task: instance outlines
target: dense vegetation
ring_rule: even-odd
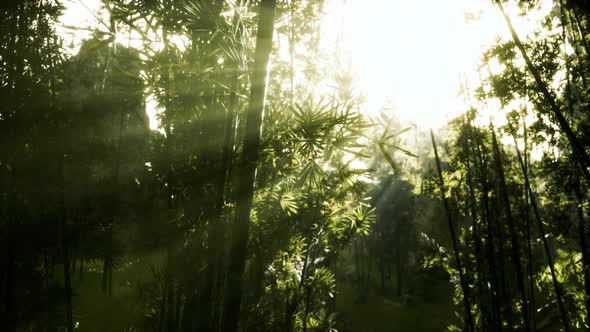
[[[58,0],[12,0],[0,2],[0,329],[6,331],[440,331],[582,331],[590,329],[589,211],[590,155],[590,2],[583,0],[557,0],[535,34],[519,36],[505,7],[513,2],[492,0],[513,35],[482,51],[481,80],[473,89],[464,91],[467,109],[440,132],[423,132],[403,126],[385,110],[377,119],[366,116],[349,66],[318,46],[324,1],[245,1],[103,0],[98,26],[71,56],[57,27],[65,6]],[[157,130],[145,107],[150,98],[159,106]],[[542,5],[537,1],[517,1],[522,15]],[[495,117],[506,121],[482,120],[482,109],[496,104]],[[405,146],[404,136],[418,136],[416,147]]]

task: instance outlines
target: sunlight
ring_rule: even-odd
[[[93,37],[92,31],[98,30],[105,35],[110,34],[108,27],[105,22],[109,21],[108,14],[100,0],[68,0],[64,2],[65,8],[60,19],[61,24],[56,26],[57,33],[64,39],[64,50],[68,56],[75,56],[79,51],[83,41]],[[149,43],[152,50],[159,51],[163,49],[164,44],[159,36],[161,32],[147,34],[148,40],[136,30],[128,30],[117,31],[115,35],[116,42],[126,46],[141,49],[144,43]],[[153,95],[145,95],[146,112],[148,116],[150,129],[164,132],[160,127],[160,122],[157,116],[160,111]],[[171,44],[174,44],[178,49],[183,50],[188,46],[188,39],[184,37],[172,34],[169,38]],[[140,57],[145,59],[146,55],[140,52]],[[223,63],[223,59],[219,58],[218,63]]]
[[[587,111],[590,15],[582,1],[528,0],[102,0],[14,0],[0,7],[0,94],[4,102],[0,108],[0,220],[1,265],[0,314],[7,332],[45,326],[47,330],[143,331],[158,328],[168,331],[392,331],[478,331],[517,327],[521,330],[590,330],[590,248],[586,229],[590,207],[590,118]]]
[[[418,127],[440,127],[466,109],[464,97],[460,92],[463,81],[475,82],[479,80],[477,68],[483,51],[496,39],[509,37],[508,30],[502,16],[489,0],[463,0],[451,1],[429,0],[421,1],[375,0],[369,6],[364,0],[333,0],[329,5],[322,27],[324,43],[336,45],[340,56],[350,57],[359,87],[366,100],[363,108],[368,115],[375,115],[389,105],[391,109],[386,111],[403,121],[414,124]],[[531,21],[537,20],[543,13],[525,18],[513,18],[517,30],[523,36],[531,32]]]
[[[460,92],[473,88],[480,79],[478,69],[482,52],[497,38],[509,38],[508,30],[502,16],[489,0],[423,1],[375,0],[369,5],[364,0],[329,0],[326,5],[326,14],[322,22],[322,49],[345,63],[351,64],[357,88],[364,98],[362,110],[373,117],[382,111],[418,128],[440,127],[467,108],[465,98]],[[65,42],[66,51],[70,55],[75,55],[84,39],[91,38],[91,31],[98,29],[107,35],[108,13],[103,9],[100,0],[68,0],[58,30]],[[526,18],[512,14],[515,26],[522,36],[529,34],[534,24],[529,24],[541,18],[552,7],[545,4],[543,12],[530,12]],[[117,42],[130,47],[141,48],[146,39],[135,30],[116,32]],[[155,102],[148,97],[146,103],[151,129],[158,129],[159,124]],[[162,49],[161,30],[148,35],[151,49],[157,51]],[[498,105],[482,105],[482,121],[487,122],[498,109],[493,109]],[[188,41],[185,37],[170,35],[170,42],[182,50],[187,46]],[[278,38],[280,58],[289,58],[287,42]],[[493,73],[501,70],[501,64],[492,64],[490,69]],[[514,7],[508,7],[509,11],[516,12]],[[544,0],[543,3],[550,4],[551,0]],[[224,59],[220,58],[217,63],[222,64]]]
[[[92,34],[95,29],[102,31],[107,29],[99,23],[100,19],[104,22],[109,21],[105,17],[99,16],[105,12],[101,10],[102,6],[100,0],[69,0],[64,2],[64,10],[59,21],[61,24],[56,26],[57,33],[63,38],[65,51],[70,56],[77,54],[81,45],[84,40],[92,38]]]

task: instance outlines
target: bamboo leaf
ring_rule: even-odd
[[[398,171],[397,170],[397,168],[391,156],[385,149],[384,145],[382,144],[378,144],[380,150],[387,161],[394,172]]]

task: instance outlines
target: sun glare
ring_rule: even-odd
[[[418,128],[441,127],[450,119],[467,109],[465,96],[460,93],[476,86],[480,76],[477,69],[483,52],[496,38],[509,38],[508,30],[502,16],[489,0],[434,0],[412,1],[390,0],[327,0],[326,11],[321,27],[321,48],[340,59],[338,63],[350,63],[355,78],[356,88],[364,96],[363,112],[372,116],[384,112]],[[91,31],[98,29],[108,34],[108,17],[99,0],[67,0],[61,23],[57,28],[64,39],[66,50],[70,55],[76,54],[83,40],[91,37]],[[525,17],[511,15],[518,33],[524,36],[530,33],[534,22],[551,10],[551,0],[543,0],[543,12],[531,12]],[[117,41],[130,47],[141,47],[145,40],[137,31],[117,31]],[[146,102],[152,130],[158,128],[156,104],[149,95]],[[491,102],[482,106],[481,112],[487,119],[498,111],[497,105]],[[159,31],[150,36],[152,49],[157,50],[163,47]],[[186,47],[187,39],[179,36],[171,36],[169,40],[181,49]],[[279,39],[280,56],[288,58],[287,43]],[[500,70],[492,65],[491,71]],[[515,13],[515,8],[507,9]],[[224,63],[220,57],[218,63]]]
[[[84,40],[92,38],[92,31],[100,31],[104,34],[110,34],[109,28],[106,22],[109,22],[108,12],[104,8],[100,0],[65,0],[65,9],[60,20],[60,24],[55,27],[64,40],[64,46],[65,50],[70,57],[77,54]],[[117,31],[115,35],[116,42],[126,46],[139,49],[147,42],[152,50],[157,51],[163,49],[164,45],[160,37],[161,31],[149,33],[146,38],[135,29],[129,29],[122,31]],[[153,95],[147,95],[145,99],[146,110],[149,120],[150,129],[162,132],[158,116],[160,110]],[[169,41],[181,50],[186,49],[188,42],[187,38],[176,35],[169,36]],[[223,59],[219,58],[218,63],[223,63]],[[140,54],[140,56],[145,58],[146,54]]]
[[[478,67],[482,53],[495,39],[509,37],[505,21],[491,0],[460,0],[446,1],[434,0],[412,1],[390,0],[332,0],[328,5],[327,14],[322,25],[323,37],[327,44],[340,43],[340,56],[349,57],[357,77],[357,84],[366,101],[362,108],[366,114],[374,115],[382,111],[390,112],[401,121],[412,123],[419,127],[440,127],[467,108],[465,98],[460,92],[464,88],[474,87],[479,79]],[[536,17],[514,18],[517,31],[524,36],[532,31],[530,21],[542,17],[540,12]]]

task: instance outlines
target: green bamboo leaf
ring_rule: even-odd
[[[279,199],[279,203],[281,207],[287,214],[291,216],[292,215],[297,214],[298,210],[298,206],[295,197],[290,193],[285,193],[281,195]]]
[[[398,171],[397,170],[397,168],[391,156],[385,149],[384,145],[382,144],[378,144],[380,150],[387,161],[394,172]]]
[[[416,158],[418,158],[418,156],[412,152],[403,148],[400,147],[394,144],[386,144],[386,146],[387,146],[394,149],[398,150],[403,153],[409,156]]]
[[[115,36],[111,36],[108,38],[103,40],[99,40],[87,47],[82,48],[79,53],[79,57],[83,58],[93,51],[97,50],[107,45],[108,45],[115,40]]]
[[[386,137],[385,140],[391,139],[391,138],[399,136],[407,132],[412,129],[414,128],[412,127],[408,127],[394,134],[392,134]]]

